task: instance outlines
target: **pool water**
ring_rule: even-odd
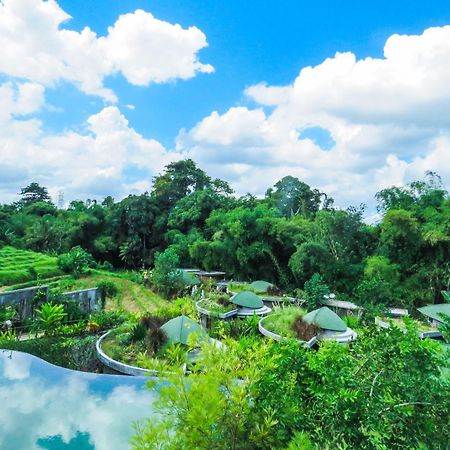
[[[152,415],[152,403],[156,395],[145,388],[146,378],[96,374],[73,371],[55,366],[29,354],[19,352],[0,350],[0,450],[120,450],[130,448],[129,441],[133,431],[133,424]]]

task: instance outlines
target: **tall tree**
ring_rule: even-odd
[[[51,202],[51,198],[48,192],[47,188],[44,187],[33,181],[32,183],[25,187],[21,189],[20,194],[21,198],[20,202],[21,206],[26,206],[36,202]]]

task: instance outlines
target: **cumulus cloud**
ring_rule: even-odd
[[[335,196],[340,204],[358,203],[372,198],[376,191],[392,184],[401,184],[422,176],[426,170],[437,170],[446,182],[450,181],[449,147],[450,135],[450,26],[426,29],[423,34],[415,36],[392,35],[384,46],[384,58],[367,58],[359,60],[351,53],[339,53],[316,66],[303,68],[292,84],[285,86],[272,86],[262,83],[246,88],[246,95],[260,105],[257,109],[234,107],[222,114],[215,111],[190,130],[181,132],[178,138],[178,149],[202,162],[217,177],[226,172],[240,192],[263,193],[269,184],[288,174],[297,176]],[[300,139],[302,130],[312,127],[328,130],[335,144],[332,148],[322,148],[312,139]]]
[[[12,77],[24,79],[47,86],[55,86],[58,82],[65,81],[75,84],[85,93],[99,96],[112,103],[117,100],[115,93],[104,87],[104,80],[107,76],[120,73],[132,84],[146,86],[152,83],[161,83],[179,78],[184,79],[190,78],[201,72],[212,73],[213,67],[198,60],[197,52],[207,46],[206,38],[202,31],[193,26],[186,29],[177,24],[172,24],[157,19],[147,12],[140,10],[120,16],[116,22],[108,28],[107,36],[99,36],[87,26],[80,32],[63,28],[70,17],[54,0],[3,0],[0,4],[0,40],[2,44],[2,56],[0,60],[0,73]]]
[[[0,87],[0,174],[0,198],[4,201],[13,201],[19,188],[32,181],[37,181],[50,188],[50,192],[55,196],[59,189],[64,190],[67,199],[80,198],[101,198],[111,194],[120,197],[150,189],[152,176],[158,174],[171,160],[180,158],[180,153],[167,151],[157,140],[145,138],[130,127],[126,118],[116,106],[108,106],[87,119],[84,132],[67,131],[57,135],[45,134],[41,121],[23,116],[39,103],[31,93],[33,89],[28,85],[14,85],[8,83]],[[142,170],[148,177],[129,184],[125,181],[124,173],[129,165]]]

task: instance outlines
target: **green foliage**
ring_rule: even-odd
[[[170,247],[163,252],[156,255],[155,262],[155,266],[151,274],[151,281],[157,290],[167,297],[171,298],[178,294],[183,289],[184,285],[182,277],[182,272],[178,269],[179,265],[179,259],[174,249]]]
[[[64,311],[64,305],[58,304],[54,304],[51,302],[43,304],[39,309],[35,309],[38,315],[38,327],[43,330],[45,335],[50,335],[54,334],[66,315]]]
[[[94,372],[100,370],[100,364],[96,358],[95,349],[95,343],[98,336],[88,336],[79,338],[73,337],[44,337],[36,339],[30,339],[23,341],[5,340],[0,335],[0,346],[2,349],[15,350],[32,354],[53,364],[71,369],[77,370]]]
[[[105,307],[107,297],[108,298],[112,298],[117,296],[119,291],[117,286],[113,281],[107,280],[103,280],[97,284],[98,289],[100,289],[101,293],[101,306],[103,310]]]
[[[191,373],[187,378],[181,368],[160,362],[156,367],[166,374],[162,379],[168,383],[150,382],[150,388],[157,388],[159,396],[155,404],[157,415],[137,425],[133,442],[134,448],[169,449],[187,448],[210,449],[288,449],[357,448],[365,449],[396,448],[422,448],[445,449],[450,437],[448,427],[450,400],[447,394],[448,382],[440,376],[441,369],[448,365],[435,343],[419,339],[413,326],[408,324],[406,333],[396,328],[389,330],[372,329],[362,332],[359,340],[350,348],[331,342],[323,343],[317,351],[302,349],[295,341],[273,342],[255,342],[248,345],[226,339],[226,347],[219,348],[205,342],[194,366],[186,360]]]
[[[0,248],[0,286],[17,284],[22,282],[31,281],[35,284],[37,278],[45,278],[62,274],[57,265],[57,259],[47,255],[18,249],[8,246]]]
[[[147,329],[142,323],[139,323],[135,325],[131,331],[131,341],[134,342],[140,341],[144,339],[146,337]]]
[[[318,272],[333,292],[347,298],[365,293],[378,302],[408,307],[439,302],[441,290],[449,288],[450,272],[450,200],[437,174],[427,173],[425,179],[415,181],[406,186],[385,189],[377,195],[382,215],[379,225],[369,226],[364,221],[364,209],[351,207],[346,210],[334,208],[331,201],[325,194],[293,177],[285,177],[269,189],[264,200],[249,196],[237,198],[225,182],[212,179],[190,159],[169,164],[155,179],[152,192],[129,196],[118,202],[108,196],[103,202],[75,200],[64,210],[59,210],[47,200],[45,187],[33,186],[24,194],[29,200],[9,205],[0,205],[0,243],[41,252],[34,260],[0,258],[0,285],[8,285],[30,282],[38,275],[41,280],[62,275],[54,259],[47,255],[59,254],[61,267],[79,277],[93,262],[77,264],[67,255],[80,246],[101,264],[103,271],[114,267],[148,271],[155,265],[155,257],[168,249],[179,258],[177,267],[198,267],[208,270],[226,270],[228,278],[246,280],[264,279],[291,293]],[[176,270],[171,277],[160,273],[161,292],[170,297],[178,295],[182,288],[176,284]]]
[[[20,202],[20,206],[27,206],[37,202],[50,202],[51,199],[46,188],[42,186],[35,182],[34,182],[29,185],[21,189],[20,194],[22,198]]]
[[[122,324],[127,320],[128,316],[126,313],[117,311],[101,311],[91,314],[90,320],[98,324],[101,330],[108,330],[116,327]]]
[[[88,269],[95,266],[95,262],[91,254],[90,254],[80,246],[77,246],[72,248],[69,252],[58,257],[58,265],[61,270],[68,273],[72,273],[74,277],[78,277],[84,273],[88,272]]]
[[[324,296],[330,293],[329,287],[325,284],[323,279],[321,275],[316,273],[304,284],[304,292],[306,304],[308,310],[313,310],[323,306]]]

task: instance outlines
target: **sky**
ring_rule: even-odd
[[[373,210],[376,191],[422,178],[427,170],[438,171],[448,189],[450,182],[450,3],[441,1],[318,1],[288,0],[282,1],[124,0],[1,0],[0,9],[0,202],[16,201],[19,190],[34,180],[47,187],[55,199],[62,190],[65,201],[112,196],[117,199],[151,190],[152,180],[169,162],[190,157],[211,176],[227,180],[239,195],[250,193],[259,196],[283,176],[292,175],[334,197],[339,207],[365,203]]]

